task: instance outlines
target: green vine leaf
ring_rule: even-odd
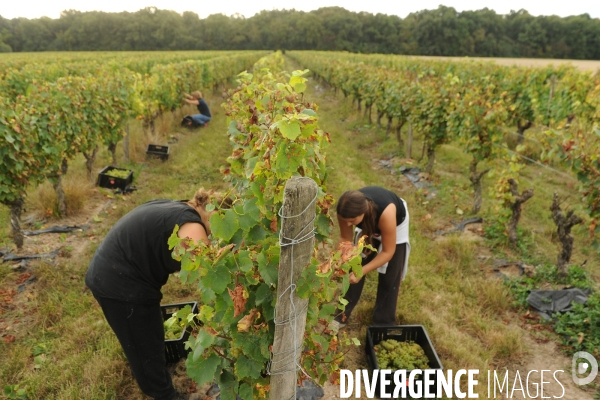
[[[210,226],[213,233],[216,236],[227,242],[232,238],[234,234],[239,228],[239,224],[237,216],[233,210],[226,210],[222,213],[215,213],[211,216],[210,221]]]
[[[239,378],[244,378],[249,377],[255,379],[259,378],[262,370],[264,368],[264,364],[255,360],[242,355],[237,360],[235,367],[236,373]]]
[[[272,294],[271,290],[269,286],[265,284],[261,284],[256,291],[255,304],[258,306],[263,304],[263,302],[268,301],[272,299]]]
[[[294,141],[301,133],[300,124],[294,120],[290,121],[289,119],[283,119],[272,125],[272,129],[276,128],[279,129],[283,136],[287,139]]]
[[[203,305],[200,307],[200,311],[198,316],[201,322],[207,323],[212,320],[215,314],[215,311],[213,307],[207,305]],[[214,299],[214,293],[212,290],[210,291],[212,294],[212,298],[211,303]],[[205,299],[204,296],[203,299]]]
[[[260,222],[262,218],[261,217],[260,209],[257,207],[257,203],[258,199],[254,198],[252,198],[244,202],[244,204],[243,209],[245,214],[251,217],[257,222]]]
[[[249,400],[253,400],[254,398],[252,388],[249,384],[245,383],[241,385],[240,384],[240,389],[239,394],[241,398]]]
[[[208,273],[204,280],[204,284],[211,288],[214,293],[218,295],[222,294],[225,290],[231,281],[231,276],[229,271],[227,267],[222,266],[218,266],[213,270]]]
[[[221,363],[221,358],[214,354],[209,355],[207,358],[200,358],[196,361],[193,360],[193,353],[190,353],[185,363],[188,374],[199,386],[213,381],[217,369]]]
[[[200,329],[196,338],[195,343],[195,349],[192,358],[193,362],[197,362],[199,357],[201,357],[206,349],[212,345],[215,341],[215,336],[212,335],[205,330],[204,329]]]
[[[276,266],[268,261],[267,257],[263,253],[259,253],[257,257],[258,265],[258,269],[262,277],[266,284],[271,285],[276,285],[278,277],[278,272]]]

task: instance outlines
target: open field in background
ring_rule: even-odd
[[[549,65],[559,66],[565,64],[570,64],[583,71],[590,71],[594,72],[600,70],[600,61],[592,60],[547,59],[527,58],[504,58],[482,57],[452,57],[430,56],[406,56],[415,59],[430,59],[443,61],[446,60],[454,60],[459,61],[472,60],[493,62],[499,65],[510,66],[535,67],[545,67]]]
[[[330,171],[328,189],[336,199],[343,191],[373,184],[390,187],[407,201],[411,220],[411,254],[408,277],[402,284],[398,308],[398,323],[425,325],[445,369],[480,368],[480,398],[487,398],[487,369],[527,372],[532,369],[563,369],[561,383],[568,384],[566,400],[593,400],[595,389],[579,390],[570,383],[570,358],[557,346],[558,336],[515,302],[507,286],[494,275],[493,264],[496,259],[520,260],[535,265],[554,262],[558,249],[549,212],[549,196],[555,189],[564,195],[574,191],[575,182],[530,164],[524,172],[523,189],[534,186],[537,195],[524,206],[522,225],[528,240],[524,250],[513,251],[483,238],[484,225],[471,225],[463,235],[441,236],[437,232],[462,219],[455,209],[468,210],[471,198],[466,172],[469,160],[453,143],[441,147],[430,179],[439,194],[431,200],[415,189],[405,177],[381,166],[382,159],[395,167],[402,165],[418,166],[421,144],[417,133],[411,160],[398,144],[394,135],[369,124],[341,93],[336,96],[329,87],[310,78],[306,98],[319,104],[320,127],[331,134],[332,143],[327,152]],[[122,166],[134,169],[137,191],[127,196],[114,196],[91,185],[85,189],[92,207],[85,208],[68,222],[90,223],[90,230],[72,235],[42,235],[28,239],[26,250],[45,252],[61,246],[66,250],[54,263],[33,262],[25,269],[0,268],[0,336],[0,383],[29,387],[31,399],[145,399],[132,379],[125,359],[99,308],[83,283],[83,277],[95,249],[110,228],[120,217],[139,204],[154,198],[187,198],[200,186],[219,189],[225,187],[218,169],[230,152],[220,93],[207,95],[214,116],[209,128],[184,133],[179,126],[180,117],[193,107],[168,115],[158,123],[158,133],[153,138],[132,122],[132,164]],[[377,278],[370,273],[362,298],[346,331],[361,341],[361,346],[348,350],[344,367],[349,369],[366,368],[364,345],[366,328],[370,323]],[[589,250],[590,240],[584,227],[574,228],[575,248],[572,263],[580,265],[585,261],[596,282],[600,282],[600,257]],[[164,289],[164,304],[194,299],[194,289],[182,285],[174,275]],[[172,136],[178,138],[166,163],[144,159],[147,143],[164,142]],[[28,214],[44,215],[44,202],[39,200],[48,190],[43,187],[29,191]],[[0,205],[0,247],[10,247],[6,207]],[[78,158],[71,166],[69,176],[77,182],[82,179]],[[324,400],[339,398],[339,388],[328,385]],[[111,159],[104,151],[96,162],[97,171]],[[176,381],[180,388],[196,390],[180,375]],[[482,216],[491,214],[490,199],[486,196]],[[561,396],[560,388],[550,387],[545,396]],[[63,225],[66,221],[49,219],[45,225]],[[288,60],[286,71],[302,68]],[[23,279],[38,279],[24,285]]]

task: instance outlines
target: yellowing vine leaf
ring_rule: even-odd
[[[241,319],[237,324],[238,332],[248,332],[254,321],[258,313],[257,309],[252,309],[249,314],[248,314]]]

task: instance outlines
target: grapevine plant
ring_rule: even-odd
[[[469,176],[474,192],[474,197],[472,213],[477,214],[481,208],[482,200],[482,178],[490,169],[479,171],[478,166],[482,163],[488,163],[502,153],[503,149],[500,144],[503,138],[502,132],[500,128],[502,121],[505,120],[506,112],[504,101],[505,93],[499,93],[492,77],[488,75],[462,82],[462,90],[455,95],[453,110],[450,117],[449,128],[453,131],[466,152],[472,156]]]
[[[565,129],[561,130],[553,129],[547,130],[544,140],[546,147],[551,149],[543,154],[544,158],[549,158],[558,155],[563,163],[569,166],[575,174],[580,184],[580,192],[588,214],[590,218],[589,229],[590,235],[595,239],[593,245],[600,252],[600,242],[597,237],[600,233],[600,113],[600,80],[596,80],[594,89],[589,92],[585,102],[581,108],[586,110],[582,115],[582,120],[576,129]]]
[[[239,86],[229,93],[229,98],[224,107],[228,116],[228,132],[233,148],[228,167],[221,170],[232,185],[230,195],[234,200],[231,208],[223,209],[217,204],[209,205],[208,209],[216,209],[210,220],[212,244],[207,245],[176,237],[177,227],[169,240],[175,258],[181,261],[180,277],[183,282],[198,286],[200,308],[196,318],[201,321],[188,341],[191,351],[186,362],[187,374],[200,385],[214,380],[220,385],[222,400],[266,398],[271,386],[267,368],[275,332],[274,313],[277,296],[278,269],[280,249],[278,242],[278,211],[282,207],[284,187],[287,180],[295,175],[313,179],[319,187],[316,202],[315,235],[321,245],[329,236],[332,224],[328,211],[333,201],[325,188],[327,172],[323,150],[329,143],[329,135],[318,128],[317,105],[303,101],[306,71],[294,71],[286,84],[277,78],[284,76],[263,68],[253,74],[245,72],[239,75]],[[348,245],[324,261],[313,256],[309,266],[305,269],[295,289],[299,297],[309,299],[300,363],[305,373],[298,376],[304,380],[308,375],[320,383],[335,376],[342,358],[341,348],[352,343],[345,335],[341,338],[327,328],[340,303],[338,299],[349,287],[348,274],[350,270],[360,274],[360,247]],[[261,61],[258,65],[268,65],[275,70],[278,63]]]
[[[519,193],[519,179],[520,173],[525,167],[521,159],[518,152],[523,151],[525,145],[517,145],[517,152],[512,154],[506,153],[499,156],[500,160],[504,167],[493,170],[489,176],[497,175],[495,184],[490,187],[490,196],[495,199],[490,218],[492,225],[488,231],[489,234],[494,231],[501,232],[501,236],[507,239],[511,247],[515,248],[519,245],[517,228],[524,203],[534,195],[534,190],[529,188]]]

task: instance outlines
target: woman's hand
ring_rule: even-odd
[[[364,278],[366,273],[364,267],[362,269],[362,274],[361,278],[355,277],[357,276],[353,273],[355,272],[351,272],[349,276],[349,281],[351,284],[355,284],[359,282],[360,280]]]
[[[355,272],[351,272],[349,276],[349,281],[351,284],[355,284],[359,282],[360,281],[359,277],[358,279],[354,273]]]

